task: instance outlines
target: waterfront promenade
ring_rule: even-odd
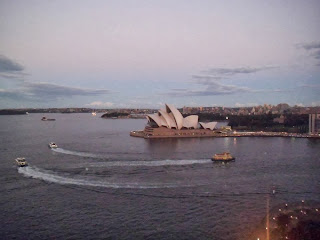
[[[305,138],[320,139],[320,134],[297,133],[277,132],[266,132],[262,131],[256,132],[243,132],[229,131],[227,132],[213,131],[206,129],[186,129],[178,130],[174,129],[156,128],[150,128],[146,127],[144,130],[134,131],[130,131],[130,136],[136,137],[147,138],[181,138],[204,137],[286,137],[301,138]]]

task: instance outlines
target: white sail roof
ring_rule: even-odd
[[[151,121],[157,124],[159,128],[160,127],[163,126],[169,128],[174,128],[178,129],[187,128],[198,128],[198,116],[196,115],[191,115],[184,118],[180,112],[174,106],[169,104],[165,104],[165,109],[161,109],[157,111],[159,112],[154,114],[149,114],[148,113],[147,118],[150,123]],[[209,127],[205,124],[201,127],[206,128],[210,128],[211,124]],[[212,125],[214,129],[215,125]]]
[[[202,122],[199,122],[200,126],[205,129],[209,129],[212,130],[216,127],[217,123],[218,122],[210,122],[206,123]]]
[[[188,128],[195,128],[195,130],[198,126],[198,116],[196,115],[192,115],[185,117],[183,120],[183,127]]]
[[[169,104],[165,104],[166,106],[166,112],[170,114],[170,112],[171,112],[176,123],[178,129],[181,129],[183,126],[183,117],[182,115],[173,105]]]
[[[147,118],[150,123],[151,119],[150,121],[151,118],[158,126],[161,126],[161,119],[159,115],[157,114],[149,114],[148,113]]]
[[[167,127],[170,128],[177,128],[176,123],[172,117],[172,116],[169,115],[165,110],[161,109],[160,111],[159,109],[159,114],[164,118],[167,124]]]
[[[161,126],[169,127],[168,126],[168,124],[166,120],[163,116],[163,114],[162,116],[159,112],[158,114],[159,115],[161,122]]]

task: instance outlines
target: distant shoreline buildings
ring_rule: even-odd
[[[211,113],[215,114],[228,115],[259,115],[270,114],[274,115],[289,114],[308,114],[313,113],[320,112],[320,106],[312,107],[290,106],[284,102],[276,105],[267,104],[248,107],[195,107],[182,107],[182,113],[185,114]]]
[[[290,106],[286,103],[282,103],[277,105],[273,105],[267,104],[249,107],[225,107],[221,106],[205,107],[187,107],[187,106],[177,109],[184,115],[193,115],[202,113],[205,114],[216,114],[224,116],[231,115],[237,115],[241,116],[252,115],[259,115],[270,114],[274,115],[289,114],[295,114],[299,115],[303,114],[320,113],[320,106],[312,107]],[[34,108],[4,109],[0,109],[0,115],[8,115],[32,113],[90,113],[94,112],[99,113],[124,113],[128,115],[128,118],[132,117],[144,117],[148,114],[156,113],[158,109],[136,108],[73,108]]]
[[[320,114],[314,113],[316,114],[309,114],[309,134],[319,134],[320,132]]]

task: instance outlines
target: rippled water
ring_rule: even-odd
[[[143,129],[147,120],[106,120],[90,114],[49,114],[45,116],[58,119],[52,122],[40,121],[42,114],[31,114],[23,116],[0,116],[1,188],[0,199],[1,221],[0,236],[4,239],[170,239],[248,239],[255,226],[261,222],[266,213],[266,201],[270,196],[270,208],[284,202],[307,201],[320,201],[320,140],[285,138],[236,138],[150,139],[133,138],[129,136],[129,131]],[[236,156],[236,161],[228,164],[214,164],[210,159],[214,153],[228,151]],[[29,167],[17,169],[13,159],[24,156],[29,161]],[[52,150],[48,148],[48,143],[54,141],[60,147]],[[276,189],[276,194],[272,194],[272,189]]]

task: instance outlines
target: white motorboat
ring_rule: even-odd
[[[57,144],[53,142],[50,142],[49,145],[50,148],[58,148]]]
[[[24,159],[26,158],[19,157],[21,158],[16,158],[15,160],[18,166],[19,167],[23,167],[28,166],[28,164],[26,160]]]

